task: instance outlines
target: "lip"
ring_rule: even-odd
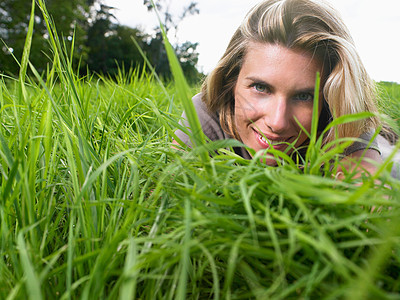
[[[271,145],[275,150],[279,150],[281,151],[285,149],[288,145],[287,144],[289,141],[291,137],[284,137],[262,133],[260,133],[252,127],[256,139],[261,148],[266,149],[270,147]],[[264,137],[268,140],[269,141],[265,141]]]

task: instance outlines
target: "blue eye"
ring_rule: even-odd
[[[265,84],[259,83],[255,83],[251,86],[253,86],[257,92],[259,92],[263,93],[267,91],[267,88]]]
[[[294,98],[295,100],[302,101],[312,101],[313,99],[313,95],[309,93],[301,93],[297,94]]]

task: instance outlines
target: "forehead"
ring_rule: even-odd
[[[264,56],[265,60],[271,59],[283,62],[289,60],[296,60],[306,62],[311,65],[322,65],[322,61],[318,55],[307,50],[299,48],[288,48],[284,45],[273,43],[249,42],[246,47],[244,55],[244,61],[250,56],[258,55],[259,57]]]
[[[297,81],[314,81],[316,72],[322,72],[322,64],[319,59],[318,59],[310,53],[301,49],[289,49],[284,46],[278,44],[260,43],[252,42],[248,45],[242,65],[241,73],[246,73],[254,75],[258,77],[269,77],[273,76],[285,80],[296,78]]]

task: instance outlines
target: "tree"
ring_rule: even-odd
[[[115,18],[111,12],[113,8],[105,5],[101,5],[100,10],[97,11],[94,21],[88,31],[88,37],[86,45],[89,50],[87,63],[89,70],[103,74],[114,75],[118,73],[118,68],[123,68],[128,69],[132,67],[138,67],[144,63],[142,56],[132,41],[133,37],[143,49],[147,49],[147,45],[145,42],[146,36],[138,29],[120,25],[112,22]]]
[[[30,5],[26,5],[31,1],[23,0],[1,0],[0,5],[0,37],[3,43],[0,46],[0,71],[13,74],[17,74],[19,69],[18,65],[12,57],[11,52],[17,60],[21,59],[29,22],[31,9]],[[86,36],[87,29],[89,25],[88,20],[90,13],[90,9],[97,0],[46,0],[47,9],[54,21],[60,37],[63,37],[67,45],[70,43],[74,34],[77,47],[75,52],[75,58],[79,59],[84,55],[86,50],[82,46]],[[47,32],[43,17],[38,6],[35,10],[35,24],[30,59],[33,64],[37,67],[39,71],[44,69],[49,60]]]
[[[200,74],[196,67],[199,55],[196,49],[199,43],[194,43],[187,41],[181,44],[175,44],[174,48],[183,70],[188,81],[196,81]],[[197,2],[191,2],[183,8],[181,14],[177,16],[172,15],[170,11],[170,2],[160,0],[155,4],[157,10],[158,10],[167,34],[173,29],[176,35],[180,24],[184,18],[190,15],[200,14],[197,6]],[[165,49],[160,28],[156,28],[156,33],[149,43],[148,57],[159,74],[167,78],[171,77],[171,73],[169,68],[167,55]],[[143,3],[149,10],[153,10],[154,8],[150,0],[144,0]]]
[[[171,6],[169,1],[167,4],[165,0],[163,1],[159,1],[155,3],[155,7],[160,13],[163,17],[162,21],[164,26],[167,33],[173,28],[177,31],[180,23],[186,16],[191,15],[199,14],[200,11],[197,7],[197,3],[193,1],[189,3],[189,5],[184,7],[181,14],[179,16],[175,16],[170,13]],[[143,0],[144,4],[149,11],[154,9],[151,0]]]
[[[152,38],[138,29],[119,25],[112,13],[112,7],[102,4],[102,0],[46,0],[46,7],[55,24],[58,35],[69,49],[73,36],[75,41],[74,58],[75,67],[79,65],[81,74],[85,73],[87,69],[103,74],[115,75],[120,67],[128,68],[140,66],[144,63],[142,56],[132,41],[133,37],[152,63],[159,75],[165,78],[170,78],[171,74],[160,29]],[[26,5],[28,0],[0,0],[0,37],[5,44],[0,44],[0,72],[16,75],[19,71],[19,67],[13,56],[19,61],[21,60],[31,12],[31,7]],[[51,63],[52,54],[49,49],[47,29],[41,12],[38,7],[35,11],[35,23],[30,56],[30,60],[39,72],[45,70],[48,63]],[[175,50],[188,80],[196,80],[199,74],[196,68],[198,57],[196,50],[197,44],[186,42],[180,45],[175,45]],[[199,13],[195,2],[184,8],[182,13],[178,18],[169,13],[169,7],[162,1],[158,1],[158,8],[162,11],[167,31],[171,29],[178,30],[178,25],[187,15]],[[143,2],[149,7],[149,0]]]
[[[198,60],[198,54],[196,50],[198,43],[185,42],[175,49],[177,56],[178,57],[183,71],[188,82],[194,83],[198,81],[201,74],[199,72],[196,67]]]

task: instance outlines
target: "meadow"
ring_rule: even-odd
[[[54,63],[44,74],[38,74],[28,60],[32,23],[28,32],[26,50],[18,77],[2,76],[0,82],[0,112],[2,123],[0,129],[0,240],[0,299],[345,299],[400,299],[400,182],[390,176],[391,159],[386,160],[375,175],[356,179],[348,172],[342,181],[335,180],[334,169],[338,162],[337,151],[322,149],[314,127],[310,133],[311,145],[301,168],[283,153],[274,153],[283,160],[279,167],[267,167],[258,159],[244,160],[229,149],[240,144],[236,141],[206,143],[198,127],[190,98],[199,88],[188,87],[167,44],[175,80],[169,83],[161,82],[148,66],[140,69],[121,71],[117,78],[94,76],[78,77],[51,23],[47,18]],[[380,83],[380,110],[393,119],[392,127],[397,131],[400,85],[393,83]],[[186,109],[197,148],[182,151],[170,147],[182,110]],[[366,116],[358,115],[339,120],[345,122]],[[333,170],[326,166],[335,160]]]

